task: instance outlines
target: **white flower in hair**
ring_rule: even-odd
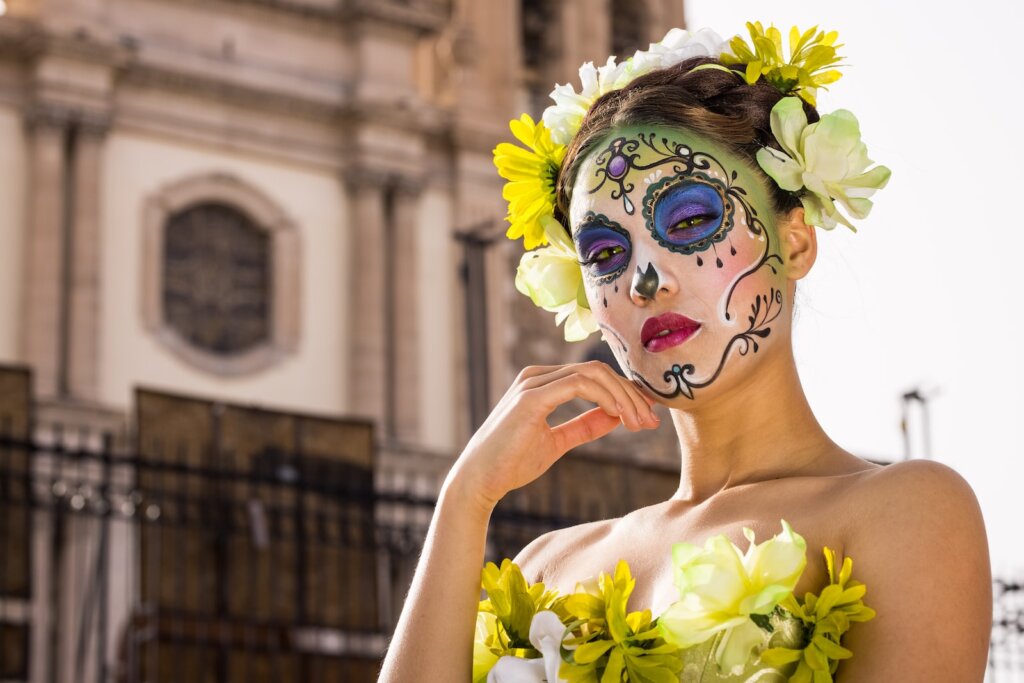
[[[638,51],[630,58],[618,64],[614,55],[602,67],[595,67],[591,61],[584,64],[579,69],[581,88],[577,93],[571,84],[556,85],[550,96],[555,103],[547,108],[543,114],[543,120],[556,144],[568,144],[579,129],[585,115],[594,102],[602,95],[624,87],[637,77],[657,69],[672,66],[689,58],[702,56],[718,57],[727,45],[713,30],[705,28],[692,33],[675,27],[659,42],[651,44],[647,51]]]

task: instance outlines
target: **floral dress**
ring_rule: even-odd
[[[627,613],[626,604],[635,584],[626,561],[620,561],[612,574],[578,584],[568,596],[545,590],[544,583],[528,584],[517,566],[506,558],[499,567],[489,562],[482,571],[482,587],[489,595],[479,605],[474,644],[473,683],[706,683],[710,682],[763,683],[830,683],[839,661],[853,656],[840,642],[853,623],[871,620],[876,613],[862,602],[867,586],[851,579],[852,560],[846,557],[837,572],[835,551],[823,548],[829,584],[799,599],[792,593],[806,565],[806,542],[782,519],[782,533],[758,545],[750,528],[743,531],[750,544],[745,554],[722,534],[708,540],[703,547],[681,542],[673,545],[674,582],[681,597],[654,620],[649,609]]]

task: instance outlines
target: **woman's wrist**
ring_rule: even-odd
[[[438,506],[452,506],[465,514],[469,514],[485,522],[489,521],[491,515],[498,501],[492,500],[484,494],[479,484],[466,472],[457,463],[449,473],[444,482],[439,495]]]

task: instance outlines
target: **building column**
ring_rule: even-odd
[[[346,177],[351,209],[349,238],[344,245],[349,318],[348,362],[350,382],[347,388],[349,413],[376,422],[378,439],[386,432],[386,326],[385,322],[387,262],[385,258],[385,186],[380,175],[357,170]]]
[[[62,392],[63,355],[65,346],[65,314],[63,301],[65,250],[64,228],[66,204],[65,179],[67,171],[65,148],[68,124],[64,118],[43,111],[34,113],[28,120],[30,130],[29,159],[28,211],[25,247],[25,280],[21,337],[21,357],[33,368],[36,397],[53,398]]]
[[[390,289],[392,301],[389,307],[392,319],[390,326],[393,342],[393,352],[389,407],[394,411],[392,423],[396,439],[407,444],[419,444],[421,406],[419,389],[420,379],[418,356],[420,343],[419,324],[420,309],[430,306],[431,302],[424,299],[418,281],[417,256],[421,251],[418,211],[422,186],[414,181],[397,181],[389,195],[392,203],[389,215],[391,225],[388,253],[390,257],[393,285]]]
[[[68,388],[72,398],[93,402],[99,400],[99,362],[101,250],[102,238],[100,223],[101,155],[107,127],[97,124],[83,124],[77,130],[73,160],[73,209],[70,260],[68,343]]]

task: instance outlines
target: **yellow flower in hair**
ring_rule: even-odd
[[[835,571],[836,553],[826,546],[824,552],[830,584],[817,596],[807,592],[802,605],[790,594],[779,606],[804,623],[806,645],[793,647],[771,647],[761,653],[761,661],[767,665],[790,668],[789,683],[830,683],[840,660],[850,658],[853,653],[839,644],[853,622],[866,622],[875,617],[875,611],[864,605],[862,599],[866,591],[866,585],[850,579],[852,572],[852,560],[847,556],[837,578]]]
[[[837,81],[843,75],[836,69],[828,68],[837,65],[842,58],[835,51],[843,45],[834,45],[839,33],[818,31],[816,26],[802,33],[795,26],[791,28],[789,37],[790,57],[785,59],[781,33],[772,25],[766,31],[760,22],[746,23],[753,45],[747,44],[741,36],[735,36],[729,43],[730,52],[723,53],[719,59],[728,66],[745,65],[745,81],[752,85],[761,77],[786,94],[797,94],[812,105],[816,105],[816,89]]]
[[[511,224],[506,234],[511,239],[524,238],[524,248],[528,250],[547,243],[541,218],[554,215],[555,183],[567,147],[553,143],[549,131],[543,122],[536,122],[526,113],[519,118],[510,121],[510,129],[514,135],[527,149],[508,143],[500,143],[493,151],[494,161],[500,176],[508,180],[503,189],[503,196],[508,202],[508,220]]]

